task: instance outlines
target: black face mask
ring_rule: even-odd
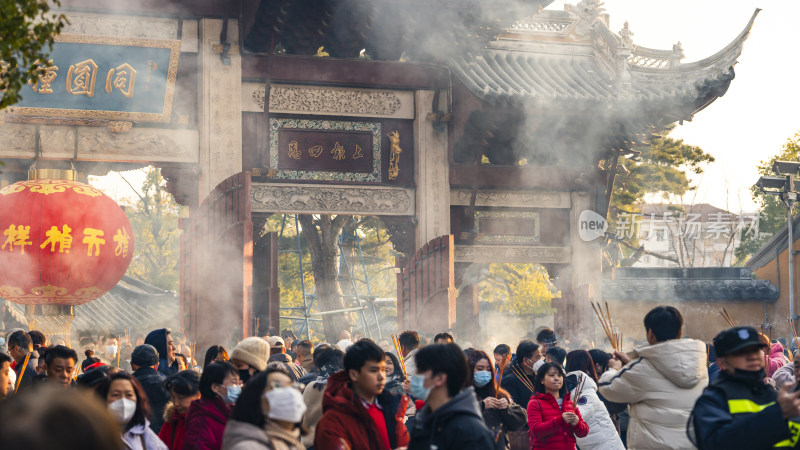
[[[237,372],[239,372],[239,377],[242,382],[243,383],[247,383],[247,382],[251,376],[249,369],[241,369]]]

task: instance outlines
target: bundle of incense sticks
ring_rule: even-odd
[[[130,328],[125,328],[124,333],[125,338],[126,342],[130,343]],[[121,347],[121,342],[120,345]]]
[[[496,377],[496,384],[495,388],[496,392],[495,397],[496,399],[499,398],[499,389],[500,391],[503,375],[503,374],[507,364],[508,359],[504,357],[503,361],[502,362],[499,367],[499,377]]]
[[[513,365],[511,367],[512,372],[514,373],[518,380],[522,382],[525,387],[532,393],[536,393],[533,385],[525,374],[520,371],[522,370],[518,367]]]
[[[502,433],[503,424],[500,424],[496,429],[494,428],[492,429],[493,439],[494,442],[497,443]]]
[[[392,334],[392,338],[398,358],[399,359],[404,376],[408,377],[407,376],[407,373],[405,365],[404,360],[405,359],[401,351],[400,347],[399,340],[396,335]]]
[[[255,327],[254,334],[252,335],[256,336],[258,335],[260,327],[260,317],[256,317],[255,320]]]
[[[117,349],[117,354],[116,367],[120,368],[120,359],[122,344],[121,346],[122,340],[122,335],[118,335],[118,343],[119,345]]]
[[[723,306],[721,313],[720,311],[720,313],[723,317],[728,322],[731,327],[735,327],[735,322],[733,318],[727,311]]]
[[[23,364],[21,368],[20,374],[17,378],[16,383],[14,390],[15,394],[17,392],[19,388],[26,369],[32,353],[28,353],[25,357]]]
[[[800,341],[797,334],[796,329],[795,323],[794,319],[790,317],[790,318],[787,319],[789,323],[791,330],[793,338],[795,341],[796,348],[800,349]]]
[[[621,351],[622,347],[622,334],[614,330],[613,324],[611,319],[610,310],[606,301],[605,304],[605,314],[604,314],[602,305],[598,302],[591,302],[593,308],[603,328],[606,335],[614,350]]]
[[[574,392],[575,392],[575,398],[572,399],[573,403],[573,404],[577,403],[577,399],[579,398],[583,388],[584,387],[587,376],[586,374],[582,374],[581,378]]]

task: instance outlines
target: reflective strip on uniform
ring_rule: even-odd
[[[728,400],[729,410],[730,414],[751,413],[757,413],[776,403],[772,402],[760,405],[748,399],[735,399],[733,400]],[[790,438],[775,444],[774,447],[794,447],[800,438],[800,423],[797,423],[789,421],[788,425],[791,436]]]
[[[760,405],[748,399],[736,399],[734,400],[728,400],[729,410],[730,414],[749,413],[757,413],[776,403],[772,402],[762,405]]]

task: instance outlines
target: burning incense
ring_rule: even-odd
[[[723,307],[721,313],[720,313],[727,322],[729,323],[730,327],[735,327],[735,322],[732,316],[727,312],[726,308]]]
[[[622,345],[622,334],[614,330],[613,324],[610,313],[610,310],[607,302],[605,302],[605,316],[603,313],[603,306],[599,303],[591,302],[593,308],[597,316],[610,343],[614,350],[621,351]]]
[[[401,364],[401,366],[404,376],[408,377],[407,376],[407,373],[404,360],[406,360],[405,359],[401,351],[399,340],[396,335],[392,334],[392,338],[398,358]]]
[[[122,336],[120,335],[118,335],[118,341],[120,344],[117,350],[117,359],[116,363],[117,363],[116,367],[120,368],[120,359],[121,351],[120,351],[122,347],[121,344],[122,340]]]
[[[526,377],[524,373],[520,373],[519,368],[516,367],[512,365],[511,368],[512,371],[515,375],[523,384],[530,392],[534,393],[535,391],[534,387],[531,383],[527,376]]]
[[[28,353],[25,358],[21,369],[20,374],[17,378],[15,387],[14,392],[16,393],[18,390],[25,373],[26,368],[28,364],[31,354],[32,353]]]
[[[503,361],[502,362],[499,367],[499,377],[495,377],[497,381],[496,382],[496,389],[495,399],[499,398],[499,389],[500,391],[503,376],[507,363],[508,359],[504,357]]]

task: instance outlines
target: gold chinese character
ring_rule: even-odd
[[[365,155],[363,155],[361,147],[359,145],[355,145],[355,151],[352,157],[354,159],[358,159],[363,157]]]
[[[338,141],[335,145],[331,152],[332,155],[335,160],[341,160],[345,159],[346,155],[345,154],[345,150],[343,146],[342,147]]]
[[[9,248],[8,251],[14,251],[14,245],[19,246],[23,255],[25,252],[25,245],[32,245],[30,238],[30,226],[26,226],[20,225],[16,227],[12,224],[3,233],[7,238],[0,249],[5,249],[8,244]]]
[[[311,156],[315,158],[319,157],[323,151],[323,147],[320,145],[315,145],[317,146],[312,146],[308,151]]]
[[[126,257],[128,252],[129,236],[126,230],[124,229],[118,229],[116,233],[113,237],[113,241],[117,243],[115,250],[115,256],[121,256]]]
[[[53,60],[48,60],[49,67],[43,64],[40,64],[37,70],[40,75],[38,75],[38,82],[33,83],[33,91],[43,94],[51,94],[53,91],[50,85],[57,77],[57,72],[59,68],[57,66],[53,66]]]
[[[297,160],[301,159],[301,153],[298,147],[298,142],[296,141],[291,141],[289,144],[289,149],[288,156],[292,158]]]
[[[76,95],[85,95],[89,97],[93,97],[97,72],[98,67],[92,59],[87,60],[70,66],[67,74],[66,87],[67,92]]]
[[[95,250],[94,256],[99,256],[100,246],[105,244],[105,240],[100,238],[104,235],[104,232],[101,230],[90,228],[85,228],[83,231],[84,237],[82,241],[83,243],[88,245],[87,248],[87,255],[92,257],[92,249],[94,246]]]
[[[125,97],[132,98],[134,94],[136,71],[127,62],[114,69],[110,69],[106,78],[105,91],[108,93],[112,93],[113,88],[118,89]]]
[[[55,245],[59,244],[59,253],[68,253],[71,247],[72,239],[71,233],[72,229],[68,225],[64,224],[60,232],[57,226],[51,226],[51,229],[44,234],[48,237],[40,246],[42,250],[50,243],[50,251],[55,252]]]

